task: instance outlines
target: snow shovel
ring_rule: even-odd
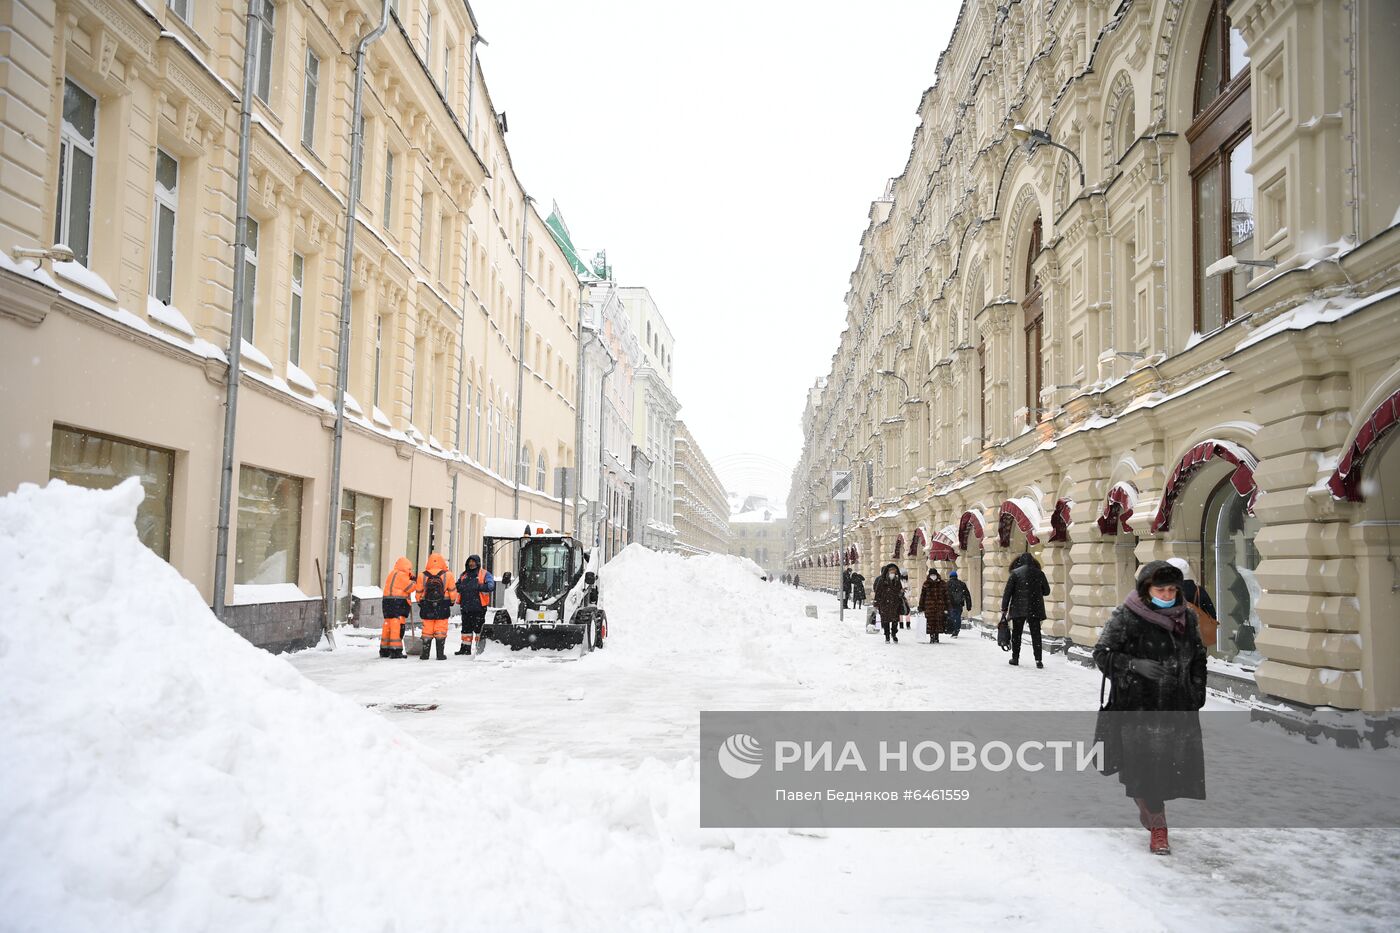
[[[403,648],[406,657],[413,657],[421,654],[423,640],[421,619],[418,623],[418,634],[414,635],[407,633],[413,621],[411,616],[405,622],[402,637]]]

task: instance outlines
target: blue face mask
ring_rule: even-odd
[[[1150,599],[1152,604],[1159,608],[1168,608],[1175,605],[1176,600],[1163,600],[1151,595]]]

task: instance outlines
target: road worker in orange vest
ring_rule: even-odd
[[[416,590],[422,624],[422,646],[419,659],[428,660],[431,645],[436,641],[436,655],[438,660],[445,660],[445,643],[452,603],[457,599],[455,581],[441,553],[433,553],[429,557],[425,571],[419,576]]]
[[[461,606],[461,644],[457,655],[473,655],[477,644],[496,583],[494,577],[481,566],[480,558],[475,554],[468,558],[463,574],[458,580],[457,589]]]
[[[400,556],[384,582],[382,605],[384,618],[381,633],[380,658],[405,658],[402,641],[403,630],[411,613],[410,599],[416,589],[417,579],[407,558]]]

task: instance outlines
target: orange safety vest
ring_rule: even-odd
[[[490,594],[481,589],[478,594],[481,606],[484,608],[488,608],[490,604]],[[477,582],[479,586],[484,584],[485,571],[484,568],[479,568],[477,576]]]

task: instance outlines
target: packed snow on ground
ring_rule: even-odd
[[[866,634],[856,612],[839,621],[832,598],[760,581],[752,563],[725,557],[682,558],[629,547],[602,572],[611,634],[606,648],[573,663],[520,659],[380,660],[375,632],[342,628],[338,646],[277,658],[253,648],[213,618],[195,589],[137,541],[133,522],[141,488],[133,480],[109,492],[26,486],[0,501],[0,700],[8,710],[0,729],[0,929],[19,931],[428,931],[452,929],[967,929],[1006,925],[1072,930],[1366,927],[1394,914],[1400,845],[1394,833],[1180,831],[1170,860],[1148,856],[1142,831],[830,830],[815,834],[698,829],[698,712],[703,709],[1094,709],[1099,678],[1059,658],[1012,670],[996,647],[969,630],[956,642],[927,646],[914,630],[896,646]]]

